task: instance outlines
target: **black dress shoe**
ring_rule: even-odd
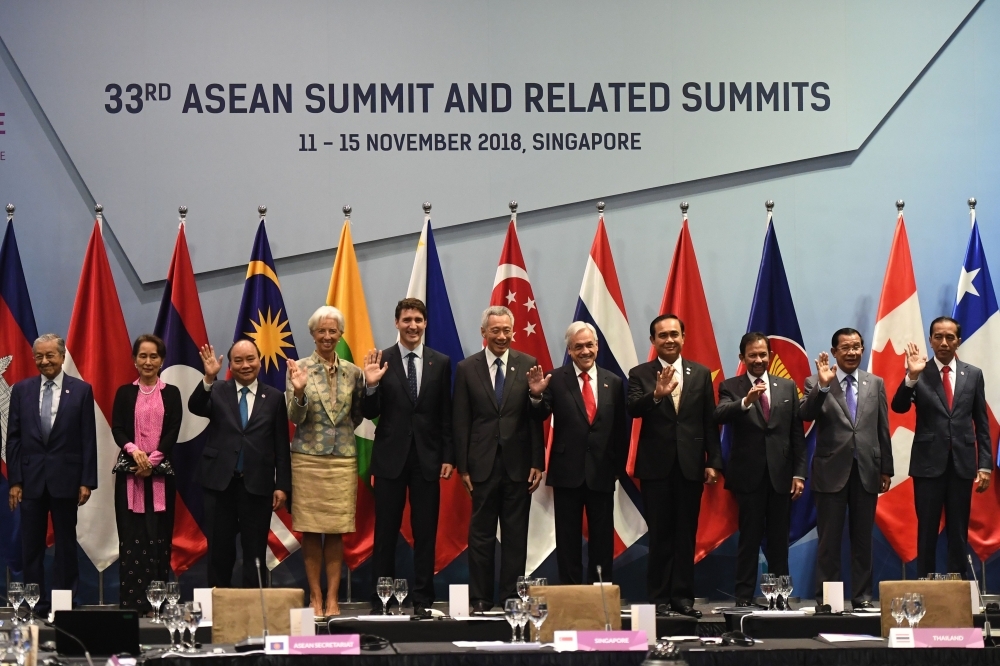
[[[869,600],[866,600],[859,603],[852,603],[853,610],[866,609],[876,609],[875,605]]]
[[[702,612],[689,605],[686,605],[678,607],[674,607],[675,611],[682,615],[698,619],[702,618]]]
[[[414,618],[429,619],[432,617],[430,610],[421,604],[414,604],[412,614]]]
[[[471,605],[472,612],[477,612],[482,613],[490,611],[492,609],[492,605],[490,602],[482,601],[475,601]]]
[[[668,604],[656,604],[656,614],[660,616],[665,616],[669,615],[673,612]]]

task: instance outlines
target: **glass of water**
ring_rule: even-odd
[[[791,610],[790,601],[790,597],[793,591],[793,583],[791,575],[781,575],[779,581],[779,585],[784,602],[784,610]]]
[[[382,615],[387,615],[387,607],[388,601],[393,597],[393,579],[390,577],[378,577],[376,592],[383,605]]]
[[[190,635],[190,646],[186,652],[193,653],[199,652],[196,646],[197,641],[196,636],[196,632],[202,618],[202,607],[200,602],[194,601],[184,603],[184,620]]]
[[[166,591],[164,581],[154,581],[150,582],[146,592],[147,598],[153,609],[154,615],[151,621],[154,623],[161,623],[160,614],[159,609],[165,598]]]
[[[36,624],[34,617],[34,608],[40,598],[40,588],[38,583],[29,583],[24,585],[24,601],[29,605],[29,624]]]
[[[13,610],[13,614],[12,621],[15,626],[21,621],[18,614],[19,608],[24,599],[24,583],[14,581],[7,584],[7,594],[8,600]]]
[[[531,577],[523,576],[519,576],[516,585],[516,592],[522,601],[526,601],[529,596],[530,587],[534,581]]]
[[[926,610],[922,594],[918,593],[910,593],[909,600],[905,603],[906,607],[906,614],[910,627],[917,627],[920,621],[925,614]]]
[[[760,586],[761,591],[768,603],[768,610],[773,610],[774,603],[773,600],[775,588],[775,585],[772,574],[761,573]]]
[[[512,598],[505,601],[504,610],[505,617],[512,629],[512,638],[511,643],[518,643],[518,631],[519,627],[518,618],[519,609],[522,603],[520,600]]]
[[[528,602],[528,616],[534,628],[534,638],[535,642],[540,642],[540,628],[547,617],[548,611],[546,597],[529,597]]]
[[[897,627],[902,627],[902,622],[905,616],[904,601],[902,597],[896,597],[891,600],[890,609],[890,613],[897,623]]]
[[[168,604],[173,605],[177,604],[181,596],[179,584],[176,582],[165,582],[165,597]]]
[[[179,649],[180,633],[186,625],[185,621],[182,615],[182,610],[177,604],[168,604],[163,608],[162,615],[162,619],[168,631],[170,638],[170,650]],[[176,631],[178,635],[178,640],[175,644],[174,635]]]
[[[408,584],[406,579],[395,579],[393,585],[394,595],[399,606],[399,615],[403,615],[403,602],[408,594]]]

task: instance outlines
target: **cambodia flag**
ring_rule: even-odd
[[[18,381],[36,375],[37,371],[33,360],[32,345],[38,334],[28,293],[13,227],[12,210],[9,210],[7,227],[0,253],[0,429],[2,436],[2,461],[0,465],[0,497],[7,497],[9,490],[6,465],[6,449],[7,427],[11,386]],[[0,561],[16,575],[20,574],[22,567],[20,529],[20,508],[11,512],[3,507],[0,511]]]
[[[171,564],[175,574],[179,575],[187,570],[207,552],[207,541],[202,527],[204,523],[203,496],[201,486],[193,479],[206,439],[204,432],[209,420],[192,414],[187,409],[187,399],[203,380],[204,368],[198,351],[208,340],[186,239],[184,220],[181,221],[154,332],[164,340],[167,350],[161,377],[167,383],[177,386],[183,398],[184,412],[178,443],[173,452],[177,492]]]
[[[770,208],[767,214],[767,230],[747,331],[758,331],[767,335],[770,341],[772,356],[768,373],[774,376],[790,379],[796,383],[800,398],[803,394],[804,382],[811,372],[789,287],[772,219]],[[789,541],[794,543],[811,531],[816,525],[816,507],[811,495],[811,484],[807,478],[803,493],[798,500],[792,503]],[[810,467],[817,439],[811,422],[804,425],[806,432],[807,461]],[[723,439],[724,456],[728,458],[727,438]],[[745,372],[741,365],[737,372]]]

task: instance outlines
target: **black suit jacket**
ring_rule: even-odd
[[[135,443],[135,409],[139,386],[131,383],[119,387],[115,397],[112,416],[112,435],[120,449],[129,443]],[[164,411],[160,440],[157,448],[168,461],[178,438],[183,416],[183,405],[179,389],[174,385],[166,384],[161,393]]]
[[[751,492],[757,489],[766,469],[775,492],[786,493],[790,491],[792,477],[806,478],[807,463],[802,420],[798,415],[799,397],[794,381],[768,374],[770,386],[770,418],[766,421],[759,401],[745,411],[741,404],[753,385],[746,373],[725,380],[719,385],[719,401],[714,413],[718,424],[730,424],[733,429],[732,447],[725,475],[726,488],[738,492]]]
[[[719,432],[714,420],[715,400],[710,371],[706,367],[682,358],[684,374],[679,411],[675,411],[673,402],[668,395],[657,404],[653,397],[657,374],[663,368],[658,358],[635,367],[629,373],[627,410],[632,417],[642,419],[634,472],[637,478],[655,480],[668,478],[676,458],[685,478],[691,481],[703,481],[705,465],[720,471],[723,467]]]
[[[455,389],[453,401],[453,432],[458,473],[469,473],[474,483],[484,481],[489,477],[499,445],[501,447],[504,464],[510,479],[527,483],[530,468],[545,470],[545,455],[541,421],[544,417],[542,409],[531,404],[528,392],[527,371],[538,363],[535,358],[509,349],[502,403],[497,405],[484,350],[459,362],[456,369]]]
[[[544,394],[541,407],[545,416],[554,415],[553,438],[548,460],[547,484],[554,487],[577,488],[586,482],[587,487],[595,491],[614,492],[617,476],[623,475],[628,448],[624,389],[622,380],[611,372],[598,367],[596,382],[591,382],[597,396],[597,412],[592,425],[587,418],[575,365],[571,362],[553,371],[551,379]]]
[[[247,491],[255,495],[270,496],[274,490],[281,490],[289,495],[291,491],[289,428],[286,405],[283,393],[259,380],[253,407],[245,429],[241,427],[236,380],[215,381],[208,392],[199,381],[188,400],[188,409],[192,414],[208,418],[207,439],[197,471],[197,480],[207,489],[219,491],[225,490],[233,478],[240,449],[244,451],[244,483]]]
[[[370,420],[379,419],[375,434],[370,469],[373,476],[393,479],[398,478],[405,465],[411,441],[415,444],[422,475],[428,481],[438,480],[442,463],[454,464],[454,446],[452,436],[451,364],[448,357],[426,346],[423,347],[423,367],[416,404],[412,399],[402,357],[398,344],[382,351],[382,358],[388,369],[373,394],[363,397],[363,416]]]
[[[914,387],[907,388],[904,379],[894,395],[891,406],[894,412],[906,413],[914,403],[917,409],[916,429],[911,449],[909,473],[910,477],[937,477],[945,472],[950,449],[953,458],[955,472],[960,478],[974,479],[978,469],[991,470],[993,464],[983,374],[979,368],[957,360],[953,381],[953,408],[948,411],[942,380],[936,363],[931,358]]]
[[[92,388],[88,383],[65,374],[58,408],[47,443],[42,440],[39,398],[42,384],[40,375],[17,382],[12,388],[8,415],[6,451],[9,484],[22,484],[24,499],[36,499],[42,496],[46,488],[53,498],[77,498],[81,486],[96,489],[98,485],[95,406]]]

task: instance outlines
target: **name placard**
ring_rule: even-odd
[[[356,634],[338,634],[336,635],[289,636],[268,636],[265,640],[265,653],[271,655],[360,655],[360,636]]]
[[[635,631],[554,631],[554,647],[556,651],[646,651],[648,647],[646,632],[641,630]]]
[[[984,642],[982,630],[978,628],[921,628],[894,628],[890,630],[889,647],[912,648],[984,648]]]

